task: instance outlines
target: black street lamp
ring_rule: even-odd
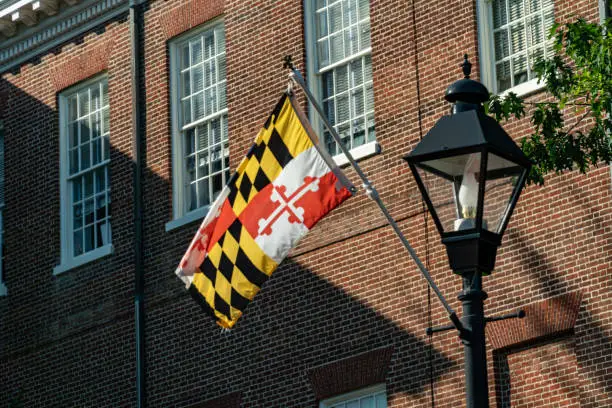
[[[458,297],[462,301],[463,311],[461,337],[465,347],[466,398],[468,408],[485,408],[489,406],[485,342],[485,321],[483,305],[487,295],[482,289],[482,275],[489,275],[494,267],[497,249],[525,182],[531,163],[500,125],[492,118],[486,115],[482,105],[490,97],[487,89],[480,83],[469,78],[471,67],[466,54],[463,66],[464,78],[450,85],[446,92],[445,99],[453,104],[450,115],[442,117],[419,143],[409,155],[405,156],[446,248],[452,270],[463,277],[463,288]]]

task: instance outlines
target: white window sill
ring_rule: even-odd
[[[57,275],[98,259],[108,255],[112,254],[114,250],[112,244],[108,244],[99,248],[76,257],[77,258],[72,258],[61,264],[56,266],[53,270],[53,274]]]
[[[210,206],[205,206],[200,208],[199,208],[190,212],[186,214],[180,218],[172,220],[165,224],[165,228],[166,232],[170,231],[185,225],[193,222],[199,220],[201,221],[205,217],[209,210]]]
[[[7,289],[4,283],[2,282],[0,282],[0,296],[6,296],[7,294]]]
[[[349,151],[355,160],[360,160],[372,156],[381,152],[381,148],[377,141],[373,141],[375,142],[370,142],[352,149]],[[338,166],[342,166],[348,164],[349,162],[347,158],[344,154],[340,154],[332,157]]]
[[[529,95],[542,90],[545,88],[545,84],[543,82],[539,82],[537,78],[533,79],[508,89],[500,93],[499,95],[502,99],[511,92],[515,94],[519,97],[525,97]]]

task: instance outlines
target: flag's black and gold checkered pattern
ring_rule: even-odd
[[[264,254],[241,224],[240,220],[236,219],[223,235],[212,247],[200,268],[201,273],[195,275],[191,288],[195,289],[197,293],[196,298],[213,316],[224,327],[230,327],[240,316],[250,300],[255,296],[263,284],[277,267],[276,263]]]
[[[271,182],[275,180],[287,163],[300,153],[314,145],[306,133],[292,107],[288,97],[284,95],[258,135],[254,144],[238,168],[234,176],[229,183],[230,193],[228,199],[236,215],[240,215],[246,206],[258,192]]]
[[[297,155],[314,146],[294,110],[288,97],[284,95],[275,108],[257,137],[255,143],[241,163],[228,184],[227,203],[220,218],[231,220],[229,228],[221,234],[220,238],[208,247],[208,253],[194,276],[189,291],[196,300],[222,327],[231,328],[241,315],[244,309],[278,265],[275,261],[265,254],[242,224],[238,217],[261,190],[276,179],[286,165]],[[226,214],[229,206],[233,214]]]

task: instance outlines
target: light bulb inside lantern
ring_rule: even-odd
[[[476,214],[478,194],[478,183],[476,179],[476,174],[473,172],[466,171],[463,176],[463,177],[458,196],[459,202],[461,206],[461,214],[463,218],[475,218]]]
[[[475,227],[474,221],[476,217],[478,200],[479,186],[476,176],[480,169],[480,156],[475,154],[470,156],[464,170],[462,180],[457,197],[459,202],[461,218],[455,221],[455,229],[456,231]]]

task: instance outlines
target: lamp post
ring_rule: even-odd
[[[531,163],[500,125],[485,113],[482,105],[490,96],[485,86],[469,78],[471,67],[466,54],[462,65],[464,78],[451,84],[446,91],[445,99],[452,104],[451,114],[441,118],[412,151],[404,158],[408,163],[446,248],[451,269],[463,278],[462,290],[458,296],[463,308],[461,338],[464,345],[467,408],[489,408],[486,359],[484,301],[488,296],[482,289],[482,276],[490,274],[494,267],[497,249],[526,179]]]

